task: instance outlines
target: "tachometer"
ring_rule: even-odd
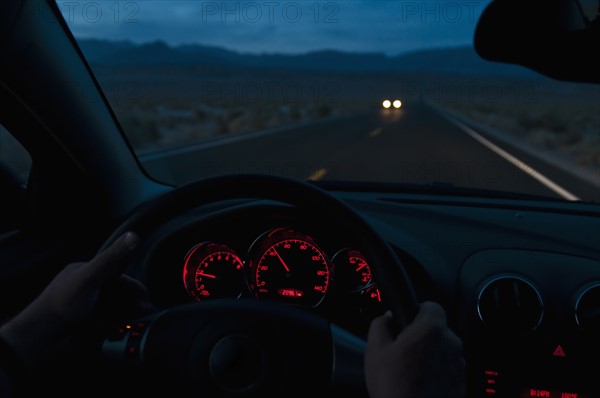
[[[314,307],[320,303],[328,290],[330,273],[328,260],[323,252],[309,236],[287,229],[276,229],[264,235],[256,241],[251,249],[252,281],[257,297],[290,304]]]
[[[349,249],[342,249],[334,255],[332,261],[336,288],[351,292],[361,292],[371,281],[372,277],[370,267],[360,251]]]
[[[244,283],[243,263],[239,256],[231,249],[225,245],[208,242],[203,242],[192,248],[186,256],[183,271],[183,281],[187,290],[193,298],[199,301],[217,298],[236,298],[241,295]]]

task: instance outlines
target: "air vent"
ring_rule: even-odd
[[[600,284],[595,284],[584,290],[577,299],[575,307],[575,316],[577,324],[583,331],[597,336],[600,332]]]
[[[481,289],[478,298],[477,311],[482,322],[493,332],[504,335],[523,336],[535,331],[540,324],[543,316],[543,304],[540,294],[532,284],[520,277],[514,276],[504,276],[494,278]]]

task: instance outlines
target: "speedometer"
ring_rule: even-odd
[[[256,241],[251,250],[252,281],[255,292],[258,297],[289,304],[315,307],[321,302],[328,290],[330,274],[330,269],[328,261],[324,253],[309,236],[287,229],[276,229],[264,235]]]

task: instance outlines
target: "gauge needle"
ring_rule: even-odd
[[[288,267],[285,263],[281,256],[279,254],[276,249],[273,249],[276,255],[279,259],[281,263],[286,271],[286,272],[290,272],[290,271]]]
[[[209,278],[216,279],[216,276],[211,274],[207,274],[202,271],[198,272],[198,275],[203,276]]]
[[[367,264],[363,262],[356,270],[356,272],[357,272],[366,266]]]

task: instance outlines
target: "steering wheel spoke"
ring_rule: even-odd
[[[264,303],[251,300],[216,300],[212,302],[177,307],[121,326],[114,335],[104,340],[103,351],[105,358],[143,366],[150,372],[161,375],[160,382],[180,386],[202,386],[202,390],[212,397],[227,394],[245,395],[287,392],[308,394],[335,386],[364,387],[362,364],[365,342],[322,318],[304,310],[273,303]]]

